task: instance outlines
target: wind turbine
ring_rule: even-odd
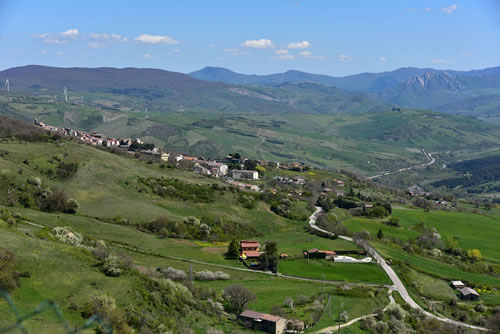
[[[68,88],[64,87],[64,95],[65,101],[67,104],[68,100],[67,89]]]
[[[7,92],[10,92],[10,86],[9,79],[6,79],[5,84],[6,89],[7,87]]]

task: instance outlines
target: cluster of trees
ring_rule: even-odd
[[[21,206],[48,212],[61,212],[73,214],[79,210],[80,206],[76,200],[70,198],[63,189],[45,187],[42,183],[41,179],[37,177],[29,177],[26,179],[20,175],[10,177],[6,176],[0,179],[0,203],[11,206],[21,205]]]
[[[170,237],[177,238],[204,240],[219,241],[230,240],[235,237],[252,236],[256,236],[261,235],[249,223],[230,221],[217,217],[202,217],[199,219],[195,216],[186,217],[181,221],[176,221],[163,217],[159,217],[151,222],[137,225],[138,229],[156,234],[164,238]]]
[[[269,192],[265,192],[260,195],[260,199],[265,202],[269,204],[272,211],[278,215],[288,219],[301,220],[307,219],[307,216],[304,216],[303,213],[299,213],[294,210],[294,200],[290,198],[284,193],[279,192],[275,194]]]
[[[135,141],[130,145],[129,150],[130,151],[134,151],[149,150],[153,150],[155,147],[155,145],[151,143],[140,143],[136,141]]]
[[[137,179],[139,183],[147,187],[148,190],[162,197],[168,197],[188,201],[208,203],[216,201],[218,193],[223,193],[229,188],[216,184],[201,185],[189,183],[176,179],[154,178],[141,178]],[[140,192],[144,191],[143,187],[138,187],[138,191]]]
[[[466,176],[444,179],[435,182],[431,184],[436,187],[444,186],[450,189],[452,189],[458,186],[467,187],[476,186],[482,183],[500,180],[500,155],[470,160],[466,160],[448,165],[448,167],[453,169],[461,174],[465,174]]]
[[[368,208],[356,197],[349,196],[319,195],[316,205],[321,206],[326,212],[336,207],[344,209],[348,209],[351,214],[355,216],[363,216],[381,218],[389,216],[392,212],[392,208],[389,203],[375,202],[372,208]]]

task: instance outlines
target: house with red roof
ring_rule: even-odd
[[[313,249],[303,251],[304,257],[312,259],[312,258],[321,259],[333,260],[336,254],[334,251],[322,250],[318,250],[317,248],[313,248]]]
[[[241,240],[240,243],[240,256],[244,259],[255,259],[259,257],[260,255],[259,249],[259,245],[258,241],[252,240]]]

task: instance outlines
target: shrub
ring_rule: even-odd
[[[392,316],[399,320],[404,320],[407,315],[407,312],[398,304],[392,304],[387,307],[386,312]]]
[[[482,304],[478,304],[474,307],[475,311],[482,313],[486,311],[486,307]]]
[[[353,238],[357,240],[367,240],[371,239],[371,233],[366,230],[362,230],[362,231],[354,233]]]
[[[120,276],[124,268],[124,264],[121,258],[120,257],[111,255],[112,256],[109,256],[105,259],[103,264],[103,268],[105,275],[113,277],[117,277]]]
[[[17,287],[18,283],[15,276],[13,272],[13,267],[16,261],[14,253],[11,251],[0,247],[0,289],[11,291]]]
[[[74,199],[69,199],[66,204],[66,208],[65,208],[64,212],[72,214],[76,214],[80,207],[80,204]]]
[[[35,186],[40,187],[42,183],[40,178],[38,177],[37,177],[32,176],[27,179],[28,184],[34,185]]]
[[[93,256],[99,260],[103,261],[109,256],[109,252],[106,248],[101,245],[98,245],[94,248],[93,248],[91,252]]]
[[[226,273],[221,271],[213,272],[205,270],[200,272],[195,272],[194,276],[195,280],[202,281],[227,280],[231,279],[230,278],[230,275]]]
[[[53,228],[51,232],[58,241],[69,244],[75,246],[80,246],[83,240],[83,236],[82,235],[78,233],[73,231],[70,227],[66,226],[64,227],[57,227]]]
[[[482,260],[482,256],[480,251],[477,249],[471,249],[467,250],[467,257],[473,261],[473,262],[480,261]]]
[[[41,200],[40,208],[42,211],[51,212],[58,212],[75,213],[79,208],[79,203],[73,199],[69,199],[65,191],[61,189],[54,189],[48,192],[47,197]]]
[[[78,169],[78,163],[67,163],[61,162],[57,167],[56,171],[56,175],[59,180],[65,180],[69,179],[75,175],[77,173]]]
[[[173,281],[181,282],[187,280],[187,275],[185,271],[176,269],[171,267],[168,267],[168,268],[160,270],[164,277],[169,279]]]

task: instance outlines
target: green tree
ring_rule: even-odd
[[[379,229],[378,234],[377,232],[377,237],[378,239],[382,239],[384,238],[384,234],[382,230],[383,229]]]
[[[468,251],[467,249],[467,254],[468,258],[470,258],[473,262],[480,261],[482,260],[482,256],[481,252],[477,249],[469,249]]]
[[[239,242],[235,239],[233,239],[230,243],[228,247],[227,256],[230,259],[237,259],[239,256]]]
[[[271,257],[273,256],[277,256],[278,255],[278,251],[277,244],[275,241],[269,241],[265,243],[265,250],[267,255]]]
[[[256,166],[255,169],[257,171],[261,174],[265,174],[266,170],[264,167],[260,166]]]
[[[458,240],[450,236],[448,236],[447,239],[447,247],[449,250],[453,250],[457,248],[458,246]]]

